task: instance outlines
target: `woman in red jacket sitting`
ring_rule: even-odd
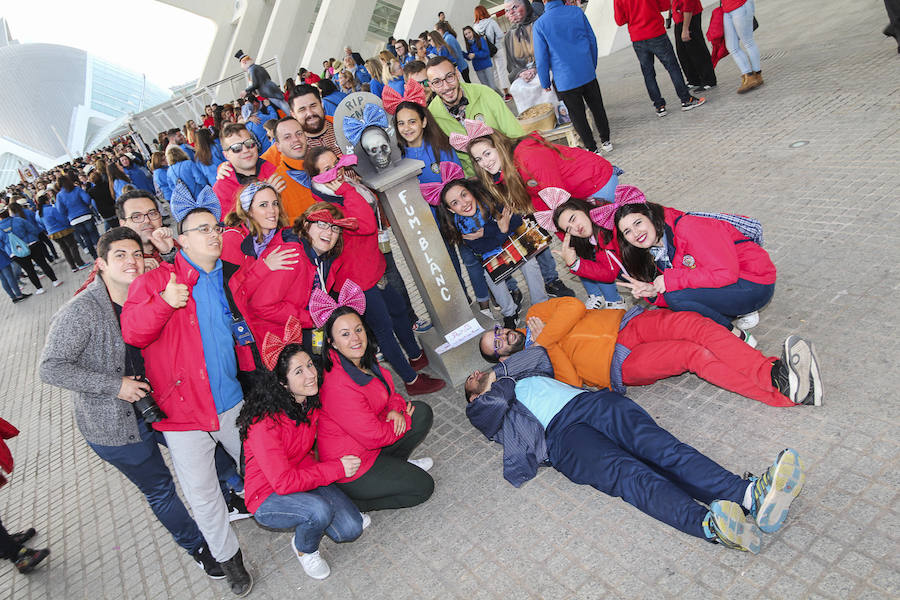
[[[767,252],[729,223],[718,219],[688,214],[647,201],[639,189],[631,186],[619,186],[614,204],[597,208],[594,217],[601,226],[615,229],[628,284],[635,298],[646,298],[652,303],[678,311],[694,311],[715,321],[755,347],[756,341],[746,330],[731,323],[740,315],[751,315],[767,304],[774,295],[776,269]]]
[[[273,371],[262,375],[247,397],[237,420],[246,458],[245,496],[248,507],[260,525],[273,528],[294,528],[292,547],[305,572],[314,579],[325,579],[330,573],[330,568],[319,552],[320,543],[325,533],[336,542],[348,542],[357,539],[370,521],[333,482],[355,475],[360,465],[360,457],[349,454],[327,460],[318,460],[313,449],[320,414],[319,389],[319,373],[311,357],[297,342],[301,333],[298,320],[291,319],[287,327],[287,344],[271,334],[267,336],[262,351],[264,363]]]
[[[377,346],[359,314],[367,307],[360,287],[347,280],[336,303],[322,291],[314,290],[311,305],[313,320],[324,327],[325,339],[324,363],[326,372],[320,395],[322,407],[318,433],[319,458],[324,462],[350,454],[359,456],[361,463],[356,473],[339,479],[338,486],[364,511],[409,507],[425,502],[433,494],[434,482],[426,471],[434,464],[431,458],[409,460],[411,453],[427,434],[432,424],[433,414],[430,406],[420,401],[408,402],[396,392],[391,374],[376,361]]]

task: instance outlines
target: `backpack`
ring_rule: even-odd
[[[489,52],[489,54],[491,57],[495,56],[498,50],[495,44],[490,41],[487,37],[483,37],[487,44]]]
[[[14,256],[21,258],[28,257],[31,253],[29,247],[23,240],[13,233],[12,228],[3,230],[7,233],[10,248]]]
[[[710,218],[726,222],[731,225],[741,233],[746,236],[747,241],[751,241],[762,247],[764,242],[762,224],[757,220],[746,216],[723,213],[695,212],[687,212],[686,215]],[[681,218],[680,215],[675,221],[673,225],[673,229]],[[739,240],[738,243],[745,240]]]

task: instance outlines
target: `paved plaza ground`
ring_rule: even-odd
[[[764,87],[740,97],[734,93],[739,77],[730,57],[718,66],[719,87],[709,92],[707,106],[682,114],[664,71],[658,79],[671,111],[663,120],[655,117],[631,49],[600,60],[600,78],[616,146],[609,159],[626,170],[621,182],[640,186],[651,200],[683,209],[737,212],[760,218],[779,276],[775,297],[754,332],[763,350],[777,355],[784,336],[795,332],[816,341],[827,391],[823,407],[773,408],[713,387],[691,374],[628,391],[663,426],[734,472],[762,471],[783,447],[792,446],[805,458],[809,477],[782,531],[766,536],[759,556],[732,551],[688,537],[591,488],[574,485],[550,468],[518,490],[501,478],[501,447],[488,442],[466,422],[460,389],[427,396],[435,411],[434,429],[416,454],[434,456],[435,496],[414,509],[373,513],[371,526],[356,543],[337,545],[327,539],[321,548],[333,571],[323,583],[309,579],[291,554],[289,534],[264,531],[250,519],[236,524],[245,559],[256,581],[251,598],[367,598],[896,598],[900,593],[900,402],[900,334],[896,299],[900,291],[900,59],[893,43],[880,35],[887,21],[881,0],[794,0],[757,3]],[[37,527],[36,545],[53,549],[46,563],[27,578],[0,564],[0,599],[230,598],[225,582],[208,580],[155,519],[139,491],[89,449],[74,425],[68,393],[39,383],[35,368],[51,316],[82,280],[65,271],[65,286],[16,306],[0,301],[6,353],[0,371],[0,414],[23,431],[11,444],[18,465],[10,483],[0,493],[0,513],[7,528]]]

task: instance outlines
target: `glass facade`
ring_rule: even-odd
[[[91,79],[91,108],[112,117],[117,117],[130,112],[137,113],[168,100],[172,94],[147,81],[145,76],[122,68],[90,55],[89,71]]]

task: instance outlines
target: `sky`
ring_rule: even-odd
[[[165,89],[197,79],[203,68],[216,30],[212,21],[155,0],[0,0],[0,16],[6,18],[12,37],[22,43],[53,43],[79,48],[122,67],[146,75],[148,80]],[[208,0],[218,2],[229,0]]]

